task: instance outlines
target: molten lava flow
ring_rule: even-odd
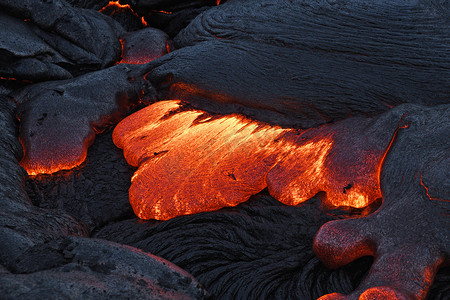
[[[124,150],[125,157],[130,164],[139,167],[132,180],[130,191],[130,201],[136,214],[142,219],[167,219],[181,215],[214,210],[227,206],[234,206],[244,201],[265,187],[265,175],[275,162],[280,153],[274,140],[287,130],[254,122],[237,115],[221,117],[208,116],[203,111],[185,111],[172,114],[180,106],[178,101],[167,101],[154,104],[132,115],[118,125],[113,134],[114,143]]]
[[[354,118],[329,125],[303,131],[282,128],[251,120],[240,115],[212,116],[198,110],[181,110],[180,101],[162,101],[154,104],[126,118],[114,129],[113,140],[117,146],[124,149],[125,158],[131,165],[139,167],[133,177],[130,192],[130,201],[136,214],[143,219],[167,219],[181,215],[214,210],[228,206],[235,206],[266,187],[275,198],[288,205],[296,205],[309,199],[322,190],[327,193],[326,205],[362,208],[382,196],[377,183],[378,168],[389,140],[372,139],[365,131],[370,119]]]
[[[123,5],[119,3],[119,0],[115,0],[117,1],[111,1],[105,6],[99,10],[99,12],[106,13],[111,16],[111,15],[121,11],[130,11],[132,14],[140,19],[143,26],[147,28],[148,24],[145,20],[144,17],[139,16],[138,14],[134,12],[130,5],[128,4]]]
[[[378,183],[378,171],[384,151],[383,143],[380,144],[365,138],[364,127],[368,120],[359,120],[351,119],[294,134],[291,132],[284,137],[292,146],[292,150],[266,175],[270,194],[283,203],[290,205],[296,205],[309,199],[322,190],[327,194],[325,204],[332,207],[346,207],[363,208],[381,196]],[[349,128],[354,132],[349,135]]]

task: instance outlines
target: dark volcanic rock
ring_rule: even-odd
[[[132,32],[129,32],[121,36],[121,40],[123,48],[122,55],[122,63],[139,64],[143,64],[156,59],[168,53],[169,49],[169,44],[168,35],[159,29],[149,27],[144,29]]]
[[[98,11],[110,17],[115,20],[120,24],[128,31],[135,31],[144,28],[147,24],[144,18],[133,11],[133,9],[128,5],[123,5],[116,1],[111,1]]]
[[[366,255],[375,255],[375,261],[370,272],[355,292],[347,297],[330,296],[325,299],[359,299],[360,295],[373,293],[375,299],[396,295],[401,299],[424,299],[439,268],[449,263],[450,253],[450,162],[449,154],[450,140],[446,137],[450,137],[450,105],[442,105],[434,108],[412,107],[405,106],[397,134],[387,154],[381,171],[380,184],[383,195],[383,203],[378,211],[364,218],[336,221],[328,223],[321,228],[315,240],[315,251],[319,257],[331,267],[338,267]]]
[[[19,1],[1,0],[0,5],[2,12],[0,16],[1,29],[0,48],[2,55],[0,62],[0,75],[4,77],[15,77],[35,81],[39,81],[55,79],[64,79],[91,71],[100,69],[111,65],[119,59],[121,50],[118,36],[124,31],[120,24],[98,12],[86,9],[75,8],[63,1],[43,1],[23,0]]]
[[[209,6],[205,7],[193,8],[188,8],[178,11],[172,12],[163,10],[157,11],[159,10],[152,11],[148,13],[148,24],[153,27],[161,29],[173,38],[183,29],[196,17],[201,13],[210,8]]]
[[[1,141],[0,152],[1,171],[0,174],[0,199],[2,208],[0,212],[0,241],[1,247],[0,256],[0,264],[14,266],[14,259],[36,244],[51,240],[58,237],[70,235],[87,235],[87,229],[73,217],[62,211],[54,210],[43,210],[32,206],[24,189],[24,170],[19,166],[18,161],[22,153],[20,144],[16,136],[17,130],[17,126],[13,114],[13,109],[8,100],[2,97],[0,100],[0,119],[2,131],[0,137]]]
[[[124,2],[130,3],[131,6],[138,12],[142,14],[148,13],[150,11],[154,10],[159,11],[157,10],[162,10],[170,12],[182,10],[184,9],[195,8],[206,6],[214,6],[218,4],[216,0],[125,0]]]
[[[70,62],[46,43],[35,32],[31,24],[22,20],[8,15],[0,11],[0,50],[1,54],[0,61],[0,76],[5,78],[24,79],[36,81],[59,79],[66,79],[72,77],[70,73],[60,66]]]
[[[248,1],[231,1],[206,11],[195,19],[175,39],[175,47],[180,49],[156,61],[148,77],[162,94],[161,98],[168,99],[177,97],[188,100],[196,106],[214,112],[242,112],[261,120],[289,126],[309,127],[355,115],[374,115],[402,103],[431,105],[450,102],[450,67],[448,23],[448,9],[436,1],[400,1],[396,2],[376,1],[365,3],[354,1],[329,2],[325,1],[306,1],[252,0]]]
[[[25,149],[25,155],[21,163],[29,174],[52,173],[61,169],[69,169],[81,163],[86,156],[87,149],[92,143],[95,137],[95,133],[103,130],[109,125],[119,120],[125,113],[128,107],[138,102],[146,84],[138,80],[134,81],[133,73],[139,66],[121,64],[104,70],[87,74],[70,80],[41,83],[30,86],[21,90],[14,95],[15,100],[20,103],[18,110],[18,116],[21,121],[20,138]]]
[[[111,1],[108,0],[66,0],[68,3],[75,7],[91,9],[98,11],[99,10],[105,6]]]
[[[188,270],[218,299],[228,298],[239,299],[315,299],[325,293],[336,290],[343,292],[349,292],[354,288],[370,264],[370,260],[361,260],[350,268],[333,271],[326,269],[312,253],[312,238],[319,227],[325,222],[335,219],[321,212],[319,199],[314,199],[299,207],[285,206],[269,196],[261,194],[234,208],[227,208],[219,211],[175,218],[158,224],[152,221],[142,223],[137,220],[124,221],[107,226],[98,232],[96,236],[137,247],[165,258]]]
[[[108,223],[128,218],[134,215],[129,202],[128,193],[132,175],[135,169],[127,164],[123,157],[122,151],[115,146],[112,141],[112,130],[107,130],[97,136],[95,141],[89,149],[86,160],[78,167],[69,170],[65,170],[49,175],[43,174],[27,180],[26,185],[27,191],[33,204],[39,207],[49,209],[63,209],[83,221],[91,231]]]
[[[13,273],[3,272],[0,287],[1,294],[9,299],[17,298],[26,299],[50,298],[55,299],[109,299],[114,298],[127,299],[131,298],[148,299],[205,299],[207,294],[193,277],[173,264],[160,258],[132,248],[101,240],[71,237],[35,246],[17,258],[17,262]]]
[[[78,235],[87,235],[87,229],[73,217],[63,211],[37,208],[31,205],[23,186],[24,172],[17,162],[22,152],[17,137],[17,125],[14,119],[12,105],[3,96],[0,100],[0,122],[3,129],[0,135],[0,158],[2,169],[0,176],[0,199],[2,206],[0,214],[0,291],[2,299],[45,299],[49,298],[56,299],[104,299],[133,297],[143,299],[202,299],[208,295],[193,277],[169,262],[135,249],[100,240],[74,237]]]

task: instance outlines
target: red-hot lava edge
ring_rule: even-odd
[[[116,145],[124,150],[124,155],[128,163],[139,168],[133,176],[130,191],[130,202],[137,216],[143,219],[166,220],[177,216],[215,210],[225,207],[237,205],[268,186],[271,196],[288,205],[296,205],[309,199],[319,192],[325,191],[327,195],[325,204],[332,207],[364,207],[381,197],[379,186],[380,166],[397,129],[394,125],[382,138],[370,135],[371,118],[352,118],[329,125],[307,130],[286,129],[251,120],[239,115],[214,116],[198,110],[180,110],[182,102],[174,100],[158,102],[139,111],[120,122],[114,130],[113,140]]]
[[[120,4],[119,0],[115,0],[117,1],[109,1],[109,3],[101,9],[98,11],[107,13],[109,12],[113,13],[116,11],[125,11],[129,10],[132,14],[139,18],[140,18],[142,25],[146,27],[148,25],[143,16],[140,16],[136,13],[133,10],[129,4]]]

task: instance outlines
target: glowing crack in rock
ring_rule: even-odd
[[[109,3],[98,11],[104,13],[105,13],[111,16],[113,14],[117,11],[129,11],[135,16],[140,19],[141,22],[144,27],[148,26],[148,24],[143,17],[140,16],[136,13],[134,11],[129,4],[123,4],[125,5],[120,4],[119,0],[115,0],[117,1],[109,1]]]
[[[166,220],[177,216],[215,210],[225,207],[237,205],[267,187],[272,195],[285,204],[296,205],[307,200],[320,191],[328,193],[325,205],[363,208],[381,196],[378,184],[378,171],[384,153],[396,128],[393,126],[382,139],[370,129],[377,125],[368,118],[351,118],[337,123],[303,131],[279,127],[248,119],[240,115],[217,116],[198,110],[184,110],[180,101],[173,100],[155,103],[131,115],[118,124],[113,133],[113,140],[117,147],[122,148],[127,162],[138,168],[132,179],[132,184],[129,192],[130,202],[137,216],[143,219],[153,219]]]

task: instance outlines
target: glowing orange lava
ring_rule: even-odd
[[[270,194],[287,205],[296,205],[309,199],[321,190],[327,193],[326,205],[333,206],[365,207],[381,195],[377,181],[378,169],[389,140],[383,143],[365,136],[364,129],[367,124],[359,119],[347,121],[303,131],[282,128],[251,120],[240,115],[212,116],[200,110],[179,111],[181,101],[162,101],[145,108],[120,122],[114,130],[113,140],[116,145],[124,150],[124,155],[128,163],[138,168],[132,179],[130,191],[130,202],[135,212],[140,218],[165,220],[182,215],[215,210],[228,206],[234,206],[245,201],[252,195],[269,186]],[[348,128],[354,131],[354,135],[348,135]],[[365,141],[362,146],[357,139]]]
[[[139,16],[137,13],[135,13],[129,4],[125,4],[125,5],[120,4],[119,0],[115,0],[117,1],[109,1],[109,3],[98,11],[101,12],[106,12],[108,8],[109,9],[112,9],[113,13],[116,9],[119,10],[130,10],[132,14],[141,19],[141,22],[144,27],[147,27],[148,25],[149,24],[145,21],[144,17]]]
[[[113,134],[114,143],[124,150],[125,157],[130,164],[139,167],[132,179],[132,185],[130,189],[130,201],[136,214],[142,219],[167,219],[180,215],[216,210],[226,206],[234,206],[244,201],[265,187],[264,176],[272,166],[277,156],[277,145],[272,141],[286,130],[250,121],[241,116],[234,115],[217,118],[209,116],[200,111],[186,111],[164,118],[168,113],[179,108],[179,101],[167,101],[154,104],[132,115],[118,125]]]

